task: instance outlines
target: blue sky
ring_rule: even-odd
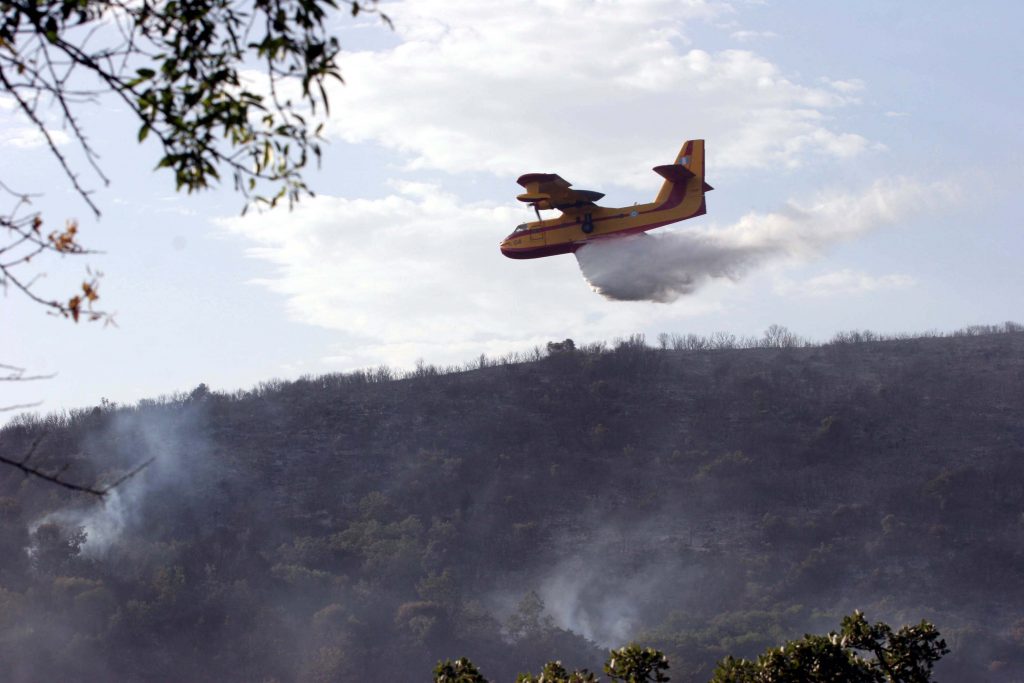
[[[116,313],[117,328],[55,320],[10,292],[4,297],[0,361],[57,376],[44,382],[1,387],[0,405],[42,400],[41,411],[92,405],[102,397],[121,402],[191,389],[201,382],[229,391],[264,380],[379,365],[411,366],[419,358],[442,365],[534,346],[552,339],[607,340],[635,333],[726,331],[753,336],[775,322],[817,340],[854,327],[895,333],[1024,319],[1021,226],[1023,52],[1018,35],[1024,12],[1018,3],[886,2],[829,3],[690,0],[465,2],[418,0],[387,5],[397,28],[392,34],[372,20],[337,19],[346,86],[334,92],[323,167],[309,178],[319,196],[295,209],[240,217],[241,199],[224,190],[197,196],[174,195],[172,177],[155,171],[156,149],[134,142],[135,123],[112,102],[83,111],[83,122],[112,181],[109,188],[83,174],[104,214],[98,222],[70,191],[48,155],[0,99],[0,178],[16,187],[46,193],[35,202],[53,222],[79,217],[85,242],[105,253],[42,265],[41,290],[63,294],[88,266],[103,271],[102,304]],[[579,187],[604,191],[610,205],[650,200],[661,182],[649,168],[670,161],[685,138],[707,139],[708,215],[669,229],[736,244],[773,244],[774,253],[669,304],[607,301],[589,289],[571,255],[518,263],[502,258],[496,244],[532,212],[515,201],[518,174],[555,171]]]

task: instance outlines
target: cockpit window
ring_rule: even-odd
[[[527,228],[527,224],[521,224],[516,227],[513,234],[517,234],[519,233],[526,232]]]

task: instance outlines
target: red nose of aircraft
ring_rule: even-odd
[[[526,229],[526,225],[519,225],[515,231],[507,236],[501,241],[500,246],[501,253],[508,258],[521,258],[521,249],[517,249],[513,246],[513,242],[524,233]]]

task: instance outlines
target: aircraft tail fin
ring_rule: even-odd
[[[671,195],[674,187],[678,185],[684,185],[692,180],[701,183],[702,193],[714,189],[704,181],[704,140],[688,140],[682,147],[673,164],[658,166],[653,170],[666,179],[655,201],[659,205],[665,202]]]

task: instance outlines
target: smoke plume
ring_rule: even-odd
[[[612,300],[668,303],[691,293],[713,278],[739,279],[752,268],[770,259],[792,256],[811,257],[830,244],[854,238],[880,226],[897,222],[913,210],[948,202],[956,198],[956,192],[945,183],[921,184],[907,179],[891,179],[877,182],[861,195],[840,194],[824,195],[806,207],[790,203],[777,212],[765,214],[750,213],[732,225],[719,229],[635,235],[589,243],[575,252],[581,271],[594,290]]]
[[[113,413],[104,429],[84,437],[84,450],[102,467],[118,473],[139,462],[152,459],[151,465],[109,493],[99,502],[92,499],[75,499],[66,507],[52,511],[33,521],[29,526],[32,533],[43,523],[53,522],[67,528],[79,528],[86,533],[80,550],[83,557],[94,559],[105,557],[110,550],[133,540],[138,532],[145,536],[145,520],[154,498],[165,499],[164,511],[183,512],[197,481],[212,477],[213,465],[208,457],[209,447],[200,430],[201,410],[193,403],[172,415],[169,411],[152,410],[147,413]]]

